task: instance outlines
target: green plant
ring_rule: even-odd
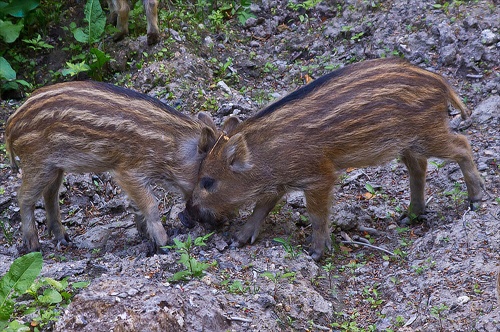
[[[43,278],[37,279],[42,269],[43,259],[41,253],[37,252],[33,252],[18,258],[12,263],[8,271],[0,280],[0,330],[5,331],[38,331],[41,329],[50,329],[50,327],[59,315],[60,307],[68,304],[73,294],[68,288],[68,284],[67,280],[57,281],[51,278]],[[71,285],[74,290],[87,286],[88,282],[79,282]],[[20,296],[26,294],[31,300],[16,301]]]
[[[247,286],[244,286],[243,282],[240,280],[234,280],[234,281],[230,283],[230,279],[226,279],[221,282],[221,285],[225,287],[228,291],[229,292],[235,294],[243,294],[249,291],[251,287]]]
[[[31,85],[26,81],[17,79],[17,74],[9,62],[3,56],[7,48],[3,45],[4,43],[11,44],[17,40],[24,26],[24,18],[39,5],[39,0],[8,0],[8,2],[0,1],[0,50],[0,90],[15,90],[19,89],[19,85],[30,87]]]
[[[215,73],[218,78],[221,78],[230,77],[232,73],[229,71],[228,70],[233,63],[233,59],[229,57],[230,58],[227,58],[225,62],[219,62],[214,58],[210,61],[217,63],[218,68],[217,69],[216,73]]]
[[[438,174],[440,169],[441,169],[446,165],[446,161],[439,162],[431,160],[431,161],[428,162],[435,167],[436,173],[437,174]]]
[[[382,304],[384,300],[380,298],[380,295],[378,289],[378,284],[375,284],[373,287],[365,286],[363,290],[363,296],[365,300],[365,301],[369,303],[371,308],[374,309],[378,307]]]
[[[473,290],[475,294],[482,294],[483,292],[480,288],[479,284],[477,283],[476,282],[473,286]]]
[[[295,258],[299,256],[301,252],[301,246],[293,246],[290,241],[291,237],[290,236],[286,239],[281,238],[277,237],[272,240],[282,245],[284,249],[287,253],[287,257],[294,259]]]
[[[175,246],[165,246],[165,248],[171,249],[175,249],[181,256],[178,262],[183,265],[185,269],[177,272],[168,280],[172,281],[185,281],[194,278],[199,278],[203,276],[205,271],[211,266],[215,266],[217,264],[215,260],[211,263],[203,263],[197,260],[194,256],[193,250],[194,246],[198,247],[207,245],[205,242],[213,233],[208,234],[197,238],[193,242],[190,234],[185,242],[183,242],[174,237]]]
[[[53,46],[49,44],[42,40],[42,39],[39,33],[36,38],[28,39],[23,39],[22,41],[29,45],[28,48],[37,51],[44,49],[50,49],[54,48]]]
[[[62,70],[62,74],[65,76],[75,76],[83,72],[87,72],[91,69],[90,66],[85,63],[85,61],[81,61],[83,62],[77,63],[76,64],[69,62],[65,62],[68,67]]]
[[[290,1],[288,4],[288,7],[295,11],[299,11],[300,9],[309,10],[313,8],[318,4],[322,2],[322,0],[307,0],[301,3],[295,3]]]
[[[266,62],[263,69],[262,69],[264,73],[270,73],[276,71],[277,69],[276,65],[270,62]]]
[[[401,327],[405,324],[406,320],[403,316],[397,315],[399,316],[396,316],[395,320],[395,324],[397,327]]]
[[[80,73],[89,71],[91,77],[97,80],[102,80],[103,77],[102,70],[105,64],[111,60],[111,56],[107,54],[102,50],[92,46],[101,41],[105,29],[106,19],[105,15],[98,0],[88,0],[84,8],[85,18],[84,16],[85,27],[77,27],[76,23],[72,22],[69,27],[75,39],[82,44],[87,44],[90,49],[88,55],[83,57],[82,62],[76,64],[69,62],[65,63],[69,66],[61,71],[64,76],[74,76]]]
[[[365,186],[365,188],[372,197],[376,196],[378,192],[370,183],[366,183]]]
[[[7,217],[3,217],[1,218],[0,219],[0,227],[4,236],[7,241],[7,243],[12,244],[13,240],[14,230],[10,225]],[[6,212],[4,210],[4,216]]]
[[[14,312],[15,303],[15,299],[26,292],[38,276],[41,271],[43,260],[41,253],[36,252],[17,258],[11,265],[8,272],[0,280],[0,329],[2,330],[19,322],[15,323],[9,322]]]
[[[443,330],[443,326],[442,321],[444,311],[448,310],[450,308],[444,304],[440,304],[439,306],[434,306],[430,308],[430,314],[434,317],[438,318],[441,328],[441,330]]]
[[[364,32],[359,32],[361,33],[358,33],[352,36],[351,39],[352,40],[357,41],[361,39],[364,34]]]
[[[322,268],[327,274],[329,282],[329,287],[332,291],[333,287],[333,278],[338,278],[338,276],[334,276],[333,273],[334,269],[335,271],[335,266],[332,262],[328,262],[328,263],[322,266]]]
[[[458,208],[458,206],[464,203],[467,197],[467,192],[466,192],[461,189],[461,185],[458,181],[454,183],[454,188],[451,190],[443,192],[445,196],[450,196],[456,207]]]
[[[365,328],[359,327],[356,320],[360,316],[359,312],[355,311],[348,316],[342,312],[333,312],[338,317],[335,322],[331,323],[330,326],[339,329],[343,332],[356,332],[375,331],[377,330],[375,325],[370,325]]]
[[[265,277],[272,281],[274,284],[274,288],[273,297],[276,301],[277,297],[278,286],[281,280],[285,280],[287,279],[292,282],[295,278],[295,272],[293,272],[277,273],[279,272],[273,273],[269,271],[264,271],[266,272],[261,273],[261,276]]]
[[[42,278],[36,280],[26,292],[33,297],[33,301],[31,305],[27,305],[25,309],[22,305],[23,311],[23,315],[33,314],[30,324],[32,326],[37,326],[40,328],[46,328],[53,324],[57,319],[60,313],[57,307],[59,304],[63,305],[68,304],[73,294],[68,290],[68,281],[65,279],[58,281],[51,278]],[[89,282],[80,282],[72,284],[72,289],[77,289],[88,286]]]

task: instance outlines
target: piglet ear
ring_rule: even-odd
[[[248,148],[246,141],[244,137],[241,133],[239,133],[229,138],[225,148],[225,154],[229,168],[233,171],[238,173],[250,170],[253,166],[251,163],[251,154]]]
[[[230,116],[224,121],[222,130],[226,135],[231,136],[234,130],[240,122],[240,121],[237,117],[233,116]]]
[[[216,136],[215,132],[212,128],[208,127],[203,127],[201,133],[200,139],[198,143],[198,153],[203,154],[207,154],[214,145],[216,141]]]
[[[197,117],[198,117],[199,120],[209,127],[215,132],[213,133],[217,132],[217,129],[215,124],[212,118],[209,113],[204,112],[200,112]]]

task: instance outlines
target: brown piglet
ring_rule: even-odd
[[[349,168],[357,168],[381,164],[399,157],[408,168],[411,194],[409,212],[416,216],[421,215],[425,208],[424,189],[428,157],[434,157],[456,161],[462,170],[470,202],[481,200],[483,183],[473,161],[471,149],[466,137],[449,130],[449,104],[460,110],[463,118],[468,117],[468,111],[457,95],[442,77],[397,58],[388,58],[361,62],[347,66],[321,77],[265,108],[249,119],[240,123],[232,117],[225,121],[222,134],[202,163],[197,186],[181,217],[216,224],[226,216],[248,203],[256,203],[253,212],[236,236],[236,241],[239,245],[256,240],[261,226],[267,215],[286,192],[300,190],[305,194],[307,210],[312,227],[312,240],[310,251],[313,259],[319,260],[325,249],[331,247],[329,224],[332,191],[340,171]]]
[[[152,190],[152,184],[159,184],[178,191],[186,197],[190,195],[196,182],[200,163],[215,141],[215,126],[210,117],[201,112],[197,120],[179,112],[156,99],[140,93],[108,84],[88,81],[56,84],[39,89],[6,121],[6,147],[13,169],[17,169],[19,160],[22,171],[22,182],[18,194],[22,226],[23,242],[29,251],[41,250],[34,215],[35,204],[40,195],[44,198],[48,229],[58,242],[67,245],[70,240],[61,222],[58,198],[64,172],[82,173],[111,171],[116,181],[127,194],[140,212],[136,217],[136,223],[140,233],[147,234],[157,248],[166,245],[168,237],[161,223],[157,203]]]

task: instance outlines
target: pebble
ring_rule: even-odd
[[[465,296],[461,296],[457,298],[456,303],[459,305],[463,305],[469,302],[470,301],[470,297],[463,295]]]
[[[499,38],[498,34],[495,33],[489,29],[486,29],[481,32],[481,42],[486,45],[491,45],[497,42],[498,42]]]

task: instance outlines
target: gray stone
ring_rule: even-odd
[[[479,123],[487,123],[491,119],[500,117],[500,96],[494,95],[481,102],[473,111],[472,116],[475,121]]]
[[[481,32],[481,42],[486,45],[491,45],[499,41],[499,37],[498,33],[495,33],[489,29],[486,29]]]

